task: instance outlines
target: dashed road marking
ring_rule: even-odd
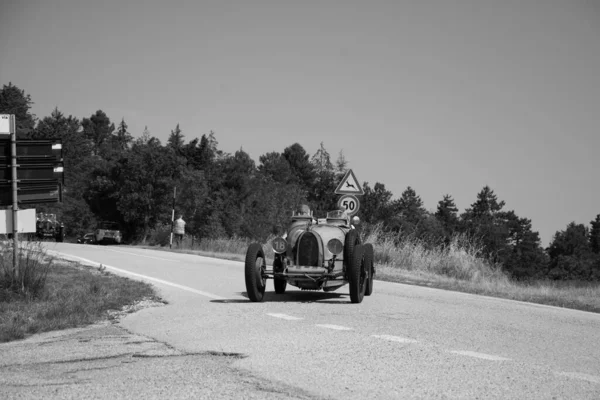
[[[392,335],[370,335],[373,337],[385,340],[402,343],[418,343],[418,341],[413,339],[406,338]]]
[[[347,331],[353,330],[353,328],[343,326],[328,324],[316,324],[316,326],[323,328],[336,330]]]
[[[557,375],[580,380],[584,380],[593,383],[600,384],[600,376],[597,376],[583,373],[573,372],[556,372],[555,374]]]
[[[291,316],[290,315],[274,313],[267,313],[267,315],[277,318],[293,321],[298,320],[302,320],[303,318]]]
[[[160,279],[151,277],[144,275],[135,273],[125,270],[111,266],[106,264],[97,262],[80,257],[71,255],[66,255],[60,252],[56,252],[63,256],[76,259],[94,266],[102,266],[110,270],[124,274],[137,277],[146,280],[177,288],[183,290],[193,293],[216,300],[226,300],[223,297],[207,292],[202,291],[178,284]]]
[[[455,354],[482,359],[494,361],[510,361],[510,359],[508,358],[482,353],[475,352],[471,351],[449,351],[450,353]]]

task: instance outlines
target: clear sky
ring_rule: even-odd
[[[334,160],[342,149],[359,181],[381,182],[398,198],[407,186],[413,187],[432,211],[444,194],[452,194],[461,212],[476,200],[476,194],[487,184],[518,216],[531,218],[544,246],[571,221],[587,224],[600,212],[600,131],[600,2],[592,0],[471,0],[407,1],[305,0],[173,1],[131,0],[2,0],[0,12],[0,84],[14,83],[33,97],[33,112],[41,119],[55,108],[83,119],[101,108],[116,124],[124,117],[134,137],[140,136],[145,126],[164,143],[178,122],[187,142],[213,129],[221,149],[231,154],[242,147],[258,163],[258,156],[299,142],[312,156],[322,141]]]

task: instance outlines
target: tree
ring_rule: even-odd
[[[335,170],[330,158],[330,155],[321,142],[320,147],[311,159],[315,178],[313,182],[312,187],[307,196],[309,201],[313,206],[314,211],[316,215],[325,215],[326,212],[336,208],[337,197],[334,191],[337,184]]]
[[[176,130],[171,130],[171,132],[167,142],[167,145],[173,149],[177,151],[180,151],[184,145],[184,136],[179,126],[179,124],[178,123],[175,129]]]
[[[342,150],[341,149],[336,160],[335,165],[336,181],[341,181],[341,180],[346,173],[348,168],[347,169],[348,163]]]
[[[188,164],[197,170],[207,171],[212,163],[215,157],[214,153],[209,144],[209,140],[206,135],[202,135],[201,139],[196,138],[183,146],[180,151],[182,155],[186,158]]]
[[[502,218],[500,213],[505,205],[505,201],[499,201],[493,190],[489,186],[485,186],[477,195],[477,200],[461,216],[461,222],[462,230],[471,235],[480,238],[485,248],[485,252],[490,256],[492,262],[500,262],[502,257],[502,253],[508,253],[507,244],[508,229]]]
[[[506,241],[508,245],[501,255],[501,262],[504,270],[514,278],[521,280],[539,277],[543,274],[548,262],[547,258],[541,246],[541,242],[539,237],[539,233],[532,230],[532,220],[525,218],[521,218],[516,215],[514,211],[501,213],[500,217],[504,222],[507,234]]]
[[[82,124],[86,137],[92,141],[92,150],[94,155],[102,155],[102,152],[112,143],[112,137],[115,127],[113,123],[111,123],[109,117],[101,110],[99,110],[89,118],[84,118]]]
[[[591,227],[590,229],[589,236],[590,248],[593,253],[600,255],[600,214],[598,214],[594,220],[590,222]]]
[[[312,188],[316,174],[313,166],[309,160],[309,156],[301,145],[296,143],[284,149],[283,155],[290,165],[293,174],[296,178],[296,180],[305,190],[309,190]]]
[[[128,127],[123,117],[122,120],[119,124],[117,128],[116,137],[114,136],[115,146],[118,150],[123,151],[129,148],[129,145],[132,143],[133,139],[132,135],[128,131]]]
[[[569,280],[576,279],[593,279],[593,264],[594,262],[588,239],[588,229],[582,224],[578,224],[571,222],[564,231],[560,231],[555,234],[551,243],[547,251],[550,258],[548,276],[553,279]]]
[[[286,185],[296,182],[295,176],[288,161],[281,153],[275,152],[270,152],[263,155],[259,156],[259,162],[258,171],[262,174],[271,178],[276,182]]]
[[[8,85],[4,85],[0,93],[0,114],[14,114],[15,116],[16,134],[21,137],[29,135],[34,130],[36,118],[34,114],[30,113],[31,106],[33,103],[29,94],[25,94],[25,91],[10,83]]]
[[[372,189],[366,181],[363,185],[363,189],[364,195],[362,196],[361,203],[360,214],[365,222],[370,224],[385,223],[389,222],[390,219],[393,212],[391,208],[391,201],[393,193],[386,189],[384,184],[377,181]]]
[[[170,220],[170,212],[174,181],[179,180],[179,173],[183,167],[177,157],[171,152],[165,151],[158,139],[150,138],[145,144],[141,141],[134,143],[126,158],[121,158],[113,170],[112,177],[118,183],[115,192],[118,210],[124,220],[129,226],[130,232],[145,242],[151,228],[155,227],[158,223]]]
[[[423,206],[423,202],[420,197],[416,193],[414,189],[409,186],[402,194],[400,199],[393,201],[391,206],[393,210],[393,215],[390,224],[391,229],[396,232],[401,232],[403,236],[418,235],[417,228],[423,219],[426,217],[427,213]]]
[[[445,233],[446,241],[448,241],[454,232],[455,233],[457,231],[459,223],[458,213],[458,209],[453,198],[449,194],[443,195],[443,199],[438,202],[437,209],[435,216],[441,223]]]

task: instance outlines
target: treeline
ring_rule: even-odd
[[[115,125],[101,109],[81,120],[56,109],[49,116],[39,119],[30,113],[32,101],[29,94],[9,83],[0,90],[0,113],[15,114],[19,138],[62,138],[65,169],[65,186],[63,203],[37,206],[39,210],[57,213],[67,228],[67,236],[80,235],[94,228],[98,221],[108,220],[120,223],[127,241],[145,242],[155,231],[170,227],[174,188],[178,188],[175,209],[187,220],[186,230],[199,239],[215,237],[242,237],[260,240],[282,232],[288,222],[291,210],[302,203],[307,202],[319,217],[336,207],[337,196],[332,192],[348,168],[342,150],[334,160],[323,144],[312,157],[298,142],[278,152],[270,152],[260,156],[258,165],[241,149],[230,155],[219,149],[215,133],[211,132],[186,142],[184,132],[176,124],[164,145],[146,129],[138,139],[132,136],[124,119]],[[489,187],[482,188],[472,205],[461,213],[450,194],[443,196],[434,212],[426,210],[420,197],[410,186],[396,199],[383,183],[376,182],[372,187],[366,181],[359,216],[363,222],[363,229],[379,225],[399,240],[418,239],[428,246],[450,246],[454,235],[466,235],[484,249],[482,256],[499,265],[515,279],[557,279],[600,280],[600,214],[588,226],[573,223],[556,233],[549,248],[542,249],[538,232],[532,230],[531,220],[505,209],[505,205]]]

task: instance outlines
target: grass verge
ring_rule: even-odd
[[[35,296],[4,291],[0,299],[0,343],[24,338],[32,334],[81,326],[91,324],[107,318],[116,318],[117,312],[126,307],[144,300],[161,301],[150,284],[111,274],[96,268],[85,266],[74,262],[59,260],[52,260],[45,257],[47,267],[44,288]]]

